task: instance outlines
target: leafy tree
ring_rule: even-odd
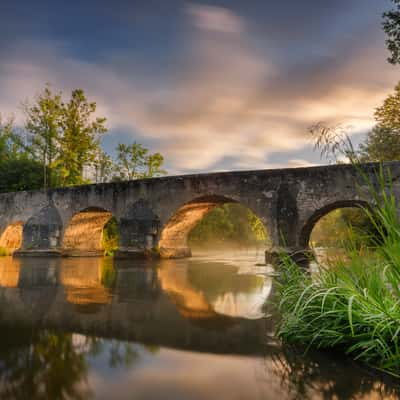
[[[144,165],[145,165],[145,158],[149,150],[142,145],[135,142],[130,145],[119,143],[117,147],[117,164],[118,178],[122,180],[129,180],[141,178]]]
[[[360,144],[360,157],[361,161],[375,162],[400,160],[400,140],[399,133],[397,133],[388,128],[383,127],[377,124],[368,134],[365,142]]]
[[[19,149],[17,145],[16,139],[17,135],[15,134],[14,127],[14,122],[12,117],[4,121],[0,114],[0,160],[5,161],[3,160],[9,159],[17,155]]]
[[[6,192],[24,190],[38,189],[42,187],[43,179],[43,169],[41,163],[33,160],[30,154],[26,149],[21,138],[16,132],[12,118],[3,121],[0,115],[0,192]]]
[[[400,83],[395,86],[394,93],[389,95],[381,106],[376,109],[375,116],[377,123],[373,129],[368,134],[365,142],[360,145],[360,156],[363,161],[387,161],[400,160]]]
[[[94,179],[95,183],[104,183],[110,181],[115,168],[113,161],[110,156],[106,153],[100,148],[99,148],[96,154],[95,158],[93,162],[94,172]]]
[[[158,153],[150,154],[145,158],[145,170],[143,176],[144,178],[148,178],[160,176],[168,174],[167,173],[167,172],[161,168],[163,164],[164,160],[164,158],[161,154],[157,152]]]
[[[94,162],[98,153],[100,146],[100,138],[107,130],[105,126],[106,119],[92,116],[96,111],[96,102],[88,102],[83,90],[77,89],[73,91],[69,102],[63,105],[62,109],[61,122],[62,134],[60,138],[60,154],[57,161],[57,166],[60,170],[61,186],[85,183],[83,176],[85,166]]]
[[[394,93],[390,94],[384,101],[382,106],[377,108],[375,112],[375,118],[377,122],[381,127],[389,129],[395,132],[400,136],[400,82],[394,87]]]
[[[0,163],[0,192],[8,192],[26,190],[36,190],[42,188],[43,182],[43,169],[41,163],[26,157],[22,157],[20,158],[13,158],[2,160]]]
[[[396,86],[393,93],[386,98],[381,106],[377,108],[374,115],[377,123],[368,134],[364,142],[360,144],[359,148],[355,149],[348,134],[348,128],[341,125],[329,126],[321,122],[314,125],[309,129],[314,141],[315,148],[321,152],[321,156],[337,163],[342,161],[363,162],[374,161],[372,162],[400,160],[400,81]]]
[[[215,208],[202,219],[193,229],[189,235],[189,240],[192,245],[203,246],[203,245],[220,247],[226,245],[230,246],[235,245],[250,246],[260,244],[265,245],[268,239],[264,226],[254,213],[247,208],[239,204],[233,203],[229,203]]]
[[[165,170],[161,169],[164,159],[160,153],[155,153],[153,154],[149,153],[149,149],[138,143],[135,142],[129,145],[120,143],[117,148],[117,162],[116,167],[117,173],[116,180],[129,180],[154,177],[167,174]]]
[[[393,64],[400,64],[400,0],[392,0],[396,8],[384,13],[383,29],[387,35],[386,43],[391,55],[388,59],[389,62]]]
[[[51,90],[50,86],[46,86],[42,93],[37,95],[33,102],[26,102],[22,105],[26,117],[25,128],[30,135],[30,148],[33,155],[41,160],[43,168],[43,184],[44,188],[54,186],[54,177],[52,172],[56,158],[59,154],[60,125],[60,121],[62,110],[62,102],[60,93],[54,95]]]

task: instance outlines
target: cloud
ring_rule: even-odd
[[[273,152],[290,153],[309,144],[307,127],[318,121],[339,122],[352,125],[355,132],[366,130],[373,124],[373,111],[397,82],[398,74],[395,68],[387,64],[382,38],[367,32],[361,33],[353,40],[341,38],[323,54],[295,64],[278,62],[267,46],[258,47],[256,35],[243,19],[226,8],[192,4],[185,9],[190,23],[175,58],[173,71],[160,76],[160,72],[137,70],[135,54],[125,58],[122,73],[110,53],[108,63],[98,61],[88,62],[70,55],[62,42],[48,41],[20,41],[0,64],[0,111],[9,112],[16,109],[20,101],[40,90],[47,81],[66,92],[80,86],[98,103],[98,112],[108,117],[109,128],[113,131],[131,132],[136,140],[152,140],[153,149],[164,153],[169,169],[179,172],[197,170],[240,168],[263,168],[275,165],[268,161]],[[276,165],[306,165],[301,153],[295,158],[283,157]],[[231,164],[223,164],[228,156]]]
[[[196,4],[192,3],[186,7],[187,12],[193,20],[194,25],[198,28],[203,30],[219,32],[231,34],[234,33],[241,33],[244,29],[244,24],[243,20],[228,9],[223,7]]]

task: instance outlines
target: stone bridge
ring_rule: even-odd
[[[292,251],[307,249],[311,230],[319,218],[336,208],[372,205],[365,181],[352,165],[336,165],[307,168],[281,169],[215,173],[166,177],[132,181],[89,185],[29,192],[6,193],[0,195],[0,245],[22,255],[74,255],[98,253],[101,249],[103,227],[112,216],[117,220],[120,240],[118,256],[123,257],[142,255],[157,249],[162,257],[183,257],[191,254],[187,241],[188,233],[210,210],[222,204],[234,202],[242,204],[252,210],[264,224],[274,248],[285,247]],[[400,161],[386,164],[390,168],[394,194],[400,194]],[[366,175],[375,183],[379,164],[365,164],[363,168]]]

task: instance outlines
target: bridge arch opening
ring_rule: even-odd
[[[4,255],[11,255],[17,250],[21,248],[23,239],[23,221],[19,221],[8,225],[1,235],[0,238],[0,252]]]
[[[351,240],[353,241],[358,239],[353,234],[359,232],[365,233],[373,231],[373,227],[369,219],[364,210],[371,207],[367,202],[356,200],[352,201],[342,201],[334,203],[317,210],[309,220],[301,232],[300,245],[304,248],[311,248],[317,260],[324,263],[327,259],[334,258],[341,255],[347,243]]]
[[[89,256],[112,255],[114,251],[118,249],[118,224],[112,213],[102,208],[96,207],[89,207],[75,214],[71,219],[64,232],[62,248],[62,254],[65,256]]]
[[[246,248],[260,246],[265,250],[268,239],[268,233],[262,221],[246,206],[232,199],[222,196],[211,195],[197,198],[181,206],[170,219],[161,231],[159,246],[161,257],[166,258],[178,258],[192,256],[192,251],[217,250],[232,248]]]

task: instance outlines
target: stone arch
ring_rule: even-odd
[[[372,208],[370,204],[366,201],[353,199],[355,200],[342,200],[331,203],[324,206],[315,211],[308,219],[304,225],[300,232],[299,240],[299,244],[301,249],[307,249],[309,246],[309,242],[312,231],[317,222],[324,216],[333,211],[337,209],[344,208]]]
[[[102,243],[103,237],[103,231],[104,227],[113,216],[111,212],[101,207],[87,207],[73,215],[65,229],[62,242],[62,254],[66,256],[80,256],[103,255],[103,247]]]
[[[58,250],[60,246],[61,237],[63,226],[61,217],[57,208],[52,204],[50,204],[43,208],[26,222],[23,228],[23,236],[22,249],[26,251],[33,250],[44,250],[49,251],[54,250]]]
[[[164,226],[161,232],[159,243],[159,248],[161,257],[166,258],[179,258],[191,256],[191,251],[188,245],[188,234],[197,224],[202,218],[216,207],[228,203],[234,203],[241,204],[238,200],[229,197],[218,195],[207,195],[198,197],[184,204],[176,210],[172,216]],[[254,212],[247,204],[243,204],[247,208]],[[264,227],[267,228],[264,223]]]
[[[10,254],[14,253],[17,250],[21,248],[23,239],[23,221],[18,221],[13,223],[12,223],[7,226],[2,233],[0,237],[0,247],[6,250]]]

